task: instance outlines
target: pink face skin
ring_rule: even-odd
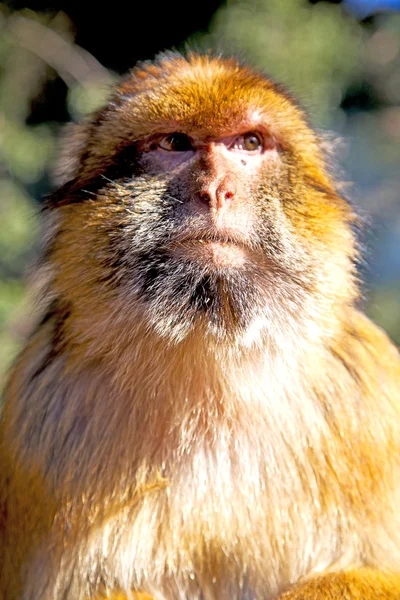
[[[189,181],[189,187],[192,191],[191,200],[199,214],[207,212],[215,230],[225,234],[233,233],[233,237],[246,241],[246,230],[249,225],[247,215],[249,211],[243,210],[248,203],[248,195],[246,187],[266,166],[279,159],[277,145],[268,133],[260,128],[226,136],[205,138],[180,132],[152,136],[143,143],[143,150],[146,156],[146,164],[152,172],[177,176],[181,179]],[[218,267],[234,265],[240,266],[246,258],[249,249],[235,243],[216,240],[193,243],[192,239],[186,244],[179,244],[178,252],[196,260],[213,262]]]

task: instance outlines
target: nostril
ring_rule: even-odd
[[[211,201],[211,197],[209,193],[207,192],[203,192],[199,193],[199,198],[201,202],[205,204],[210,205]]]
[[[202,189],[198,191],[198,200],[209,208],[215,210],[219,210],[230,204],[230,202],[235,198],[235,189],[233,185],[228,182],[223,181],[220,185],[216,186],[214,190],[214,185],[205,185]]]

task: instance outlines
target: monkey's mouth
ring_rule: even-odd
[[[169,248],[173,255],[179,257],[202,264],[204,266],[213,266],[216,268],[228,268],[226,267],[241,268],[250,259],[254,251],[250,246],[249,241],[242,233],[231,233],[227,234],[203,232],[200,234],[188,235],[175,239],[172,243]]]
[[[249,260],[249,255],[251,251],[249,244],[244,241],[227,236],[199,236],[187,237],[174,242],[170,247],[173,254],[189,260],[203,264],[204,266],[213,265],[217,268],[233,267],[238,268],[243,267],[245,263]]]

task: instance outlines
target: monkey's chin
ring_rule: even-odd
[[[242,339],[251,324],[268,309],[266,297],[270,273],[262,256],[248,246],[228,240],[197,240],[191,239],[173,243],[167,247],[139,256],[136,271],[140,276],[138,296],[143,307],[150,326],[173,343],[180,342],[192,332],[201,331],[201,335],[218,342]]]
[[[249,250],[241,245],[232,242],[196,240],[178,244],[173,250],[173,254],[178,257],[181,257],[200,264],[205,267],[209,266],[213,266],[218,269],[229,268],[235,267],[240,268],[244,266],[248,257]]]

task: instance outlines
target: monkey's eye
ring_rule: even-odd
[[[248,151],[249,152],[261,151],[263,147],[263,143],[261,135],[255,132],[250,132],[243,135],[236,139],[233,146],[235,149]]]
[[[163,149],[169,151],[179,152],[183,152],[193,150],[191,139],[186,134],[182,133],[176,132],[162,138],[159,142],[159,146]]]

